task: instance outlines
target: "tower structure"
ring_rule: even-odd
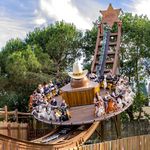
[[[98,73],[98,69],[103,68],[104,68],[103,74],[107,73],[111,71],[114,76],[118,71],[119,63],[119,51],[121,40],[121,29],[122,23],[119,19],[118,17],[121,10],[122,9],[114,9],[111,4],[110,4],[107,10],[104,11],[100,11],[102,15],[102,19],[100,24],[98,24],[98,28],[97,39],[95,49],[94,58],[92,63],[91,72],[96,74]],[[105,49],[105,51],[103,54],[103,49]],[[104,60],[99,60],[102,58]],[[107,27],[107,32],[106,29],[106,25]],[[98,67],[99,65],[100,67],[100,68]],[[99,63],[102,62],[101,64]],[[105,33],[106,31],[106,35]],[[102,56],[103,55],[105,56]]]

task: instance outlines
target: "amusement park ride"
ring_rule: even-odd
[[[45,146],[45,149],[67,149],[80,146],[85,143],[88,138],[92,135],[99,125],[101,125],[101,132],[104,132],[103,127],[103,121],[112,117],[114,119],[116,128],[117,136],[119,137],[121,133],[120,128],[120,119],[119,114],[127,109],[132,103],[133,99],[127,102],[121,107],[114,106],[113,102],[110,100],[107,101],[107,110],[102,114],[98,116],[95,115],[95,108],[94,99],[97,93],[101,97],[105,97],[105,94],[109,92],[115,91],[117,87],[117,82],[120,82],[120,84],[125,84],[123,80],[119,75],[119,53],[121,38],[121,27],[122,23],[118,17],[121,9],[115,9],[110,5],[106,11],[101,11],[102,16],[102,20],[98,25],[97,39],[95,48],[94,59],[92,63],[91,72],[91,76],[96,76],[96,82],[89,79],[86,75],[87,71],[83,72],[81,68],[78,68],[78,72],[75,72],[75,69],[69,74],[72,78],[70,83],[61,88],[62,95],[55,97],[56,100],[61,103],[63,99],[69,106],[69,110],[71,117],[68,121],[49,120],[42,117],[38,117],[38,111],[31,112],[36,119],[45,123],[51,124],[59,126],[51,132],[43,137],[27,143],[26,144],[33,146],[32,149]],[[117,29],[114,33],[112,29],[114,25]],[[128,90],[124,91],[124,95],[127,95]],[[105,83],[107,80],[107,85],[105,88]],[[112,79],[109,78],[111,74]],[[132,89],[129,87],[130,91]],[[100,134],[103,135],[103,133]]]

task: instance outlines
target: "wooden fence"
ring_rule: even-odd
[[[28,113],[18,112],[18,111],[16,108],[15,111],[8,111],[8,110],[7,106],[2,107],[4,108],[0,108],[0,116],[2,116],[6,122],[8,121],[8,117],[10,116],[14,116],[16,122],[18,122],[18,119],[21,115],[22,116],[30,116],[31,114],[32,113]],[[19,117],[18,117],[18,116],[19,116]]]
[[[88,145],[84,145],[78,148],[77,147],[69,149],[72,150],[149,150],[150,144],[150,135],[144,135],[142,136],[130,137],[122,139],[111,141],[106,141],[108,142],[94,144]],[[35,143],[26,141],[19,140],[2,135],[0,135],[0,150],[58,150],[55,146],[48,144]],[[65,147],[60,150],[67,150]]]
[[[148,135],[137,136],[125,138],[116,140],[108,141],[100,143],[87,145],[84,145],[76,149],[81,150],[149,150],[150,148],[150,134]]]
[[[32,140],[40,137],[45,135],[45,134],[49,133],[50,130],[52,130],[51,126],[38,121],[32,117],[29,116],[32,116],[31,113],[27,113],[19,112],[16,108],[15,111],[8,111],[8,110],[7,106],[2,107],[4,108],[0,108],[0,117],[2,122],[0,122],[0,134],[1,134],[25,140],[25,139]],[[22,122],[28,122],[28,126],[27,123],[18,123],[20,122],[24,121]],[[10,121],[12,122],[7,122]]]
[[[1,134],[12,137],[19,139],[22,139],[27,140],[28,126],[28,124],[27,123],[23,123],[11,122],[2,121],[1,123],[0,121],[0,134]]]
[[[31,115],[30,113],[26,113],[18,112],[17,108],[15,111],[8,111],[8,110],[7,106],[2,107],[4,108],[0,108],[0,115],[3,121],[0,121],[0,134],[1,134],[12,137],[19,139],[22,139],[27,140],[28,136],[27,133],[28,135],[28,124],[26,123],[18,123],[18,118],[21,116],[27,116]],[[15,122],[8,122],[9,116],[13,116],[15,118]]]

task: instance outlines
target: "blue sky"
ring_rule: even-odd
[[[99,10],[106,10],[110,2],[113,6],[115,8],[121,8],[125,12],[129,12],[141,14],[145,14],[149,17],[150,17],[150,13],[149,8],[150,4],[150,0],[0,0],[0,48],[4,46],[5,44],[9,39],[18,37],[22,39],[25,37],[28,32],[33,31],[35,27],[42,27],[54,22],[57,20],[65,20],[63,21],[74,23],[77,27],[78,28],[83,30],[92,28],[92,21],[94,21],[98,18],[99,14]]]

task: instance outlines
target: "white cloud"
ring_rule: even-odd
[[[17,20],[13,20],[15,19],[5,17],[4,19],[4,17],[0,17],[0,34],[1,32],[0,39],[0,48],[4,46],[6,42],[7,41],[12,38],[18,38],[16,37],[23,38],[24,38],[27,32],[28,32],[28,28],[27,28],[24,26],[25,22],[23,21]]]
[[[78,0],[72,0],[73,4],[77,7],[80,12],[84,17],[88,16],[89,20],[87,21],[91,22],[96,20],[100,14],[100,12],[98,11],[102,10],[106,10],[108,6],[109,5],[103,6],[105,5],[98,0],[88,0],[84,1]]]
[[[91,29],[92,25],[92,21],[94,21],[98,18],[99,14],[99,10],[104,8],[104,6],[97,1],[99,0],[88,0],[84,1],[76,0],[38,0],[39,3],[35,3],[38,5],[32,5],[29,3],[20,4],[19,5],[23,10],[20,12],[18,12],[18,9],[10,9],[4,6],[0,6],[1,10],[0,15],[0,48],[5,45],[6,41],[10,40],[9,39],[18,37],[23,39],[29,31],[33,30],[36,27],[38,27],[42,25],[46,25],[47,23],[51,23],[53,21],[59,21],[63,20],[66,22],[75,24],[77,28],[82,29]],[[31,6],[32,6],[29,10],[29,12],[27,8]],[[48,20],[51,21],[51,22],[48,22]]]
[[[47,23],[45,22],[47,21],[43,18],[39,18],[35,19],[35,24],[40,25]]]
[[[92,26],[92,21],[90,22],[89,20],[91,19],[87,16],[83,16],[79,11],[73,4],[71,0],[40,0],[40,7],[43,12],[50,18],[56,21],[56,20],[59,21],[63,20],[70,23],[74,23],[77,27],[77,28],[82,29],[90,29]]]
[[[149,19],[150,17],[150,0],[134,0],[133,3],[133,9],[134,13],[138,14],[139,15],[144,14],[142,15],[147,15]]]

